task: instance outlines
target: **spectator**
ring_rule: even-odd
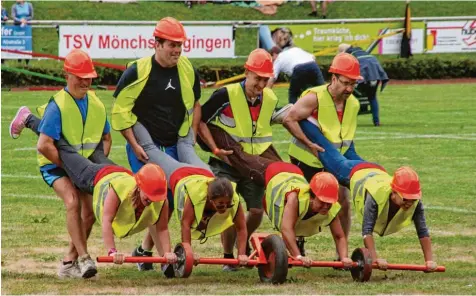
[[[328,0],[321,0],[320,3],[320,7],[322,15],[322,18],[325,19],[327,18],[327,2],[331,2]],[[310,0],[312,11],[308,16],[312,16],[316,17],[318,16],[317,11],[316,1],[314,0]]]
[[[10,18],[8,18],[8,13],[6,9],[2,7],[1,10],[1,21],[3,25],[5,22],[6,21]]]
[[[315,60],[315,57],[311,54],[298,47],[293,46],[285,51],[282,51],[276,47],[271,50],[274,66],[274,75],[268,82],[268,87],[271,88],[281,72],[287,74],[290,78],[289,96],[288,99],[289,103],[294,104],[303,91],[309,88],[325,84],[324,78],[320,69]]]
[[[267,25],[261,25],[259,28],[259,34],[260,48],[270,51],[274,48],[284,49],[293,45],[292,38],[292,32],[290,29],[283,27],[274,29],[272,32]]]
[[[14,24],[17,25],[25,26],[28,22],[29,21],[33,19],[33,7],[31,3],[26,2],[23,0],[17,0],[15,4],[12,7],[12,9],[11,14],[14,21]],[[2,11],[2,15],[3,17],[3,13]]]

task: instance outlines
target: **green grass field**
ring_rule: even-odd
[[[474,202],[476,168],[476,104],[475,99],[476,85],[467,84],[451,85],[437,85],[389,86],[380,97],[382,127],[374,128],[369,115],[360,116],[356,139],[357,151],[365,158],[383,165],[391,172],[401,165],[412,165],[420,175],[427,220],[432,237],[435,260],[447,268],[446,273],[430,274],[400,271],[374,271],[371,281],[364,284],[353,282],[350,273],[331,269],[312,269],[292,268],[288,275],[288,283],[280,286],[261,284],[256,269],[243,269],[235,273],[223,273],[219,266],[197,266],[189,279],[165,279],[159,272],[139,273],[134,265],[118,266],[99,264],[99,277],[95,280],[57,280],[56,271],[68,242],[63,204],[43,182],[36,166],[35,152],[36,136],[28,130],[17,140],[12,140],[8,133],[9,123],[19,106],[26,105],[32,108],[46,102],[51,92],[2,92],[2,200],[2,294],[476,294],[476,249],[474,245],[476,234],[476,206]],[[399,233],[375,240],[380,256],[392,263],[424,263],[414,227],[409,227]],[[322,233],[307,240],[306,248],[313,259],[334,260],[334,245],[328,229]],[[202,245],[195,241],[193,247],[203,256],[221,256],[220,238],[215,236]],[[127,167],[124,141],[119,133],[113,132],[112,160]],[[275,126],[274,144],[286,160],[289,136],[283,127]],[[95,225],[89,243],[90,253],[94,256],[105,255],[99,226]],[[353,222],[348,250],[362,246],[359,222]],[[128,252],[141,240],[141,234],[129,238],[116,241],[119,251]],[[170,225],[173,243],[179,242],[180,234],[177,221],[173,216]],[[110,109],[112,101],[111,92],[97,92]],[[287,89],[276,89],[282,106],[286,101]],[[273,233],[266,217],[259,231]],[[204,90],[203,97],[207,98],[213,90]],[[200,151],[202,158],[207,156]]]

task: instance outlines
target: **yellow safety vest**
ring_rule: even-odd
[[[181,222],[183,216],[183,212],[186,200],[190,199],[194,209],[195,219],[191,227],[192,231],[192,239],[202,239],[220,234],[225,230],[234,225],[234,219],[240,203],[240,199],[235,190],[236,188],[236,184],[232,182],[234,192],[232,204],[234,205],[233,207],[228,209],[222,214],[216,212],[208,221],[206,229],[200,231],[196,229],[202,220],[207,198],[208,183],[215,179],[201,175],[190,175],[180,180],[175,187],[174,198],[175,207],[174,211],[179,222]]]
[[[314,235],[320,232],[321,226],[327,226],[332,222],[339,212],[341,207],[339,203],[335,203],[329,210],[327,215],[316,214],[309,218],[304,220],[309,208],[310,200],[310,188],[306,180],[302,175],[287,172],[283,172],[274,176],[268,183],[266,190],[266,212],[273,225],[276,230],[281,231],[281,227],[286,201],[285,201],[287,193],[296,189],[299,189],[298,200],[299,205],[298,214],[298,219],[295,226],[295,232],[296,236],[302,236],[306,237]]]
[[[147,82],[150,73],[152,68],[152,57],[148,56],[140,59],[128,64],[128,66],[137,63],[137,71],[138,79],[121,90],[114,102],[112,109],[112,113],[111,124],[113,129],[118,130],[123,130],[132,127],[137,121],[137,116],[131,112],[136,102]],[[193,111],[195,103],[195,98],[193,88],[195,81],[195,73],[193,67],[187,57],[181,56],[177,64],[181,90],[182,100],[186,110],[184,120],[179,130],[179,136],[183,137],[187,135],[193,121]]]
[[[259,117],[257,121],[253,122],[243,88],[240,83],[237,83],[226,86],[228,92],[230,103],[234,118],[227,117],[223,113],[216,117],[211,123],[223,129],[236,141],[243,147],[244,152],[255,155],[261,155],[272,143],[272,129],[270,124],[271,118],[278,101],[277,97],[271,89],[267,88],[263,89],[263,95]],[[254,124],[256,127],[254,130]]]
[[[315,87],[303,92],[302,97],[311,92],[317,94],[318,106],[318,119],[315,123],[322,133],[341,154],[345,154],[352,143],[354,138],[357,125],[357,117],[360,107],[359,101],[352,95],[346,100],[344,113],[342,123],[339,121],[334,102],[327,88],[329,84]],[[297,139],[292,137],[289,151],[289,155],[306,164],[311,167],[322,168],[323,166],[316,155],[314,155],[308,147]]]
[[[104,105],[92,90],[87,92],[88,108],[85,122],[83,123],[82,115],[72,96],[63,89],[53,96],[50,100],[54,100],[58,107],[61,114],[62,134],[71,146],[80,154],[87,158],[93,153],[95,149],[102,139],[104,128],[106,121],[106,110]],[[52,163],[38,151],[37,159],[40,167]],[[42,118],[48,104],[45,104],[36,109]]]
[[[154,224],[159,220],[164,201],[152,203],[144,209],[138,221],[136,220],[134,207],[132,201],[132,193],[136,187],[136,183],[135,178],[124,172],[116,172],[107,175],[100,179],[94,188],[93,197],[93,205],[94,213],[99,224],[102,224],[102,220],[104,208],[104,203],[110,188],[114,189],[120,200],[120,204],[115,217],[112,223],[112,228],[115,236],[121,238],[140,232],[149,226]]]
[[[362,223],[363,219],[365,203],[365,197],[368,192],[376,202],[378,206],[378,215],[374,230],[378,234],[381,236],[392,234],[398,231],[412,223],[413,215],[418,204],[416,201],[408,210],[399,209],[395,216],[388,223],[388,216],[390,200],[390,195],[392,192],[391,185],[392,177],[382,170],[376,169],[364,169],[356,172],[352,177],[350,183],[350,190],[357,216],[358,221]]]

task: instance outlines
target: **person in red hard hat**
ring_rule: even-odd
[[[14,139],[18,138],[25,127],[33,129],[41,134],[37,145],[39,169],[44,180],[64,202],[66,209],[66,220],[68,232],[71,238],[68,251],[60,264],[58,274],[60,278],[86,278],[94,276],[97,271],[95,263],[88,254],[87,239],[95,221],[92,205],[92,196],[77,190],[62,167],[54,142],[64,136],[84,157],[92,157],[92,153],[96,148],[102,151],[96,158],[90,158],[96,163],[110,162],[105,156],[110,152],[111,143],[110,126],[106,116],[106,110],[103,104],[93,91],[89,90],[93,78],[97,77],[93,62],[87,53],[78,49],[74,49],[65,58],[63,67],[67,83],[66,87],[51,97],[49,103],[37,108],[42,120],[33,115],[26,105],[20,108],[10,126],[10,134]]]
[[[346,268],[350,268],[353,262],[348,256],[348,249],[347,240],[342,229],[338,214],[341,208],[338,202],[339,185],[336,179],[332,174],[325,172],[320,172],[314,175],[308,184],[301,170],[295,165],[282,162],[276,162],[268,166],[265,175],[266,184],[265,210],[275,229],[281,232],[284,241],[291,256],[303,262],[304,266],[310,266],[312,259],[302,254],[295,237],[308,237],[320,233],[321,227],[329,226],[341,261]]]
[[[237,191],[245,200],[248,209],[247,220],[248,237],[259,227],[263,216],[262,199],[264,192],[264,184],[256,184],[252,178],[252,173],[257,170],[264,175],[265,166],[256,159],[256,155],[271,161],[280,161],[281,159],[272,144],[272,131],[270,123],[278,101],[277,97],[272,90],[266,87],[268,80],[274,75],[272,57],[265,49],[256,49],[251,52],[244,66],[245,70],[245,81],[228,85],[215,91],[210,98],[202,107],[202,116],[199,131],[200,137],[199,142],[202,148],[213,153],[209,161],[210,166],[217,177],[225,177],[237,184]],[[225,258],[233,258],[233,248],[236,235],[234,229],[229,229],[224,235]],[[220,145],[228,138],[234,139],[233,144],[225,149]],[[235,270],[229,266],[224,266],[225,270]]]
[[[309,181],[318,172],[323,171],[323,165],[317,156],[318,152],[323,151],[322,147],[309,140],[300,127],[298,122],[304,119],[308,119],[314,124],[316,132],[320,130],[324,135],[346,158],[361,160],[360,156],[356,153],[353,141],[357,125],[357,117],[360,107],[359,101],[352,94],[358,80],[362,79],[358,60],[350,54],[343,53],[336,56],[333,60],[329,71],[332,75],[330,83],[306,90],[284,117],[283,124],[293,136],[289,150],[289,155],[292,163],[296,165],[303,171],[305,178]],[[339,202],[342,207],[339,215],[345,235],[348,239],[351,222],[351,210],[348,192],[347,188],[341,187],[339,195]]]
[[[374,231],[381,236],[389,235],[399,231],[413,222],[419,239],[428,271],[434,271],[438,265],[433,260],[431,241],[425,217],[423,204],[421,198],[422,194],[418,175],[412,168],[405,166],[398,168],[393,176],[389,175],[383,167],[377,164],[366,162],[362,160],[350,160],[344,157],[340,152],[320,131],[315,132],[315,126],[307,120],[298,122],[303,131],[310,140],[324,148],[326,152],[319,152],[318,156],[327,171],[331,173],[338,179],[339,183],[349,187],[352,198],[357,219],[362,225],[362,233],[365,246],[369,249],[372,259],[383,271],[387,266],[387,262],[377,256],[373,235]]]
[[[154,54],[137,60],[129,64],[117,84],[116,90],[113,95],[116,99],[113,104],[111,121],[113,129],[120,131],[127,142],[126,149],[129,163],[133,172],[137,172],[145,163],[155,163],[164,168],[166,175],[170,178],[170,169],[164,165],[169,157],[177,161],[210,170],[191,148],[187,154],[180,151],[178,141],[184,141],[190,146],[194,146],[200,117],[200,105],[198,101],[201,95],[200,77],[188,59],[182,55],[182,48],[187,39],[184,26],[177,20],[171,17],[165,17],[158,22],[153,33],[155,39],[154,46]],[[152,256],[153,245],[151,237],[147,235],[141,244],[132,252],[136,256]],[[154,266],[150,263],[139,263],[138,267],[140,271],[152,270]],[[174,207],[172,193],[169,189],[168,197],[171,212]]]

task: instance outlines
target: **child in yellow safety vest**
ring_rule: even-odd
[[[301,170],[293,164],[281,162],[276,162],[268,166],[265,175],[266,185],[265,210],[274,227],[281,232],[285,243],[291,255],[302,262],[306,266],[310,266],[312,260],[300,253],[296,240],[296,236],[306,237],[314,235],[320,232],[322,226],[329,226],[334,239],[339,257],[345,267],[352,267],[352,261],[348,256],[348,249],[347,240],[342,229],[338,215],[340,208],[338,197],[339,186],[335,177],[325,171],[315,174],[310,183],[307,182]]]

